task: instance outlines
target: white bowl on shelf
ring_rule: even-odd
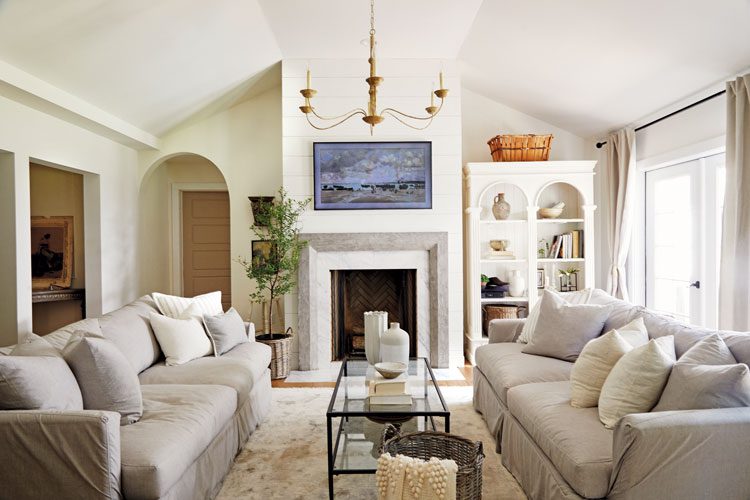
[[[381,374],[384,378],[389,379],[395,378],[407,371],[407,365],[403,363],[397,362],[381,362],[375,364],[374,367],[377,372]]]
[[[539,208],[539,214],[540,218],[547,219],[554,219],[559,217],[563,213],[563,208]]]

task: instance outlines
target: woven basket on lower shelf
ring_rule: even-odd
[[[383,434],[382,453],[390,453],[393,457],[399,454],[428,461],[432,457],[454,460],[458,468],[456,479],[456,500],[480,500],[482,496],[482,468],[484,457],[482,441],[475,442],[462,437],[442,432],[426,431],[402,435],[398,435],[398,429],[394,426],[387,424]]]
[[[488,141],[493,161],[498,162],[531,161],[548,161],[553,135],[530,135],[498,135]]]
[[[271,379],[281,379],[285,378],[289,375],[290,369],[289,359],[290,355],[290,349],[292,341],[292,335],[288,334],[291,328],[284,334],[275,334],[273,339],[268,334],[256,336],[256,340],[269,346],[272,350],[272,354],[270,366],[271,374]]]

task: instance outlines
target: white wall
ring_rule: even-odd
[[[169,158],[186,153],[192,153],[205,157],[220,170],[227,184],[230,198],[230,242],[232,261],[232,305],[247,319],[251,314],[248,296],[253,285],[235,259],[241,256],[249,259],[251,241],[256,238],[250,230],[251,223],[250,206],[247,197],[255,195],[273,195],[281,185],[281,89],[277,86],[228,109],[197,122],[192,122],[165,135],[158,150],[140,152],[138,180],[146,197],[154,194],[145,192],[153,187],[144,181],[151,175],[167,175],[166,170],[156,168]],[[154,242],[144,241],[141,250],[142,258],[147,260],[150,250],[160,253],[164,251],[164,241]],[[155,281],[144,282],[141,293],[148,293],[166,279],[162,276]],[[252,319],[260,325],[260,319],[256,311]]]
[[[137,154],[135,150],[4,97],[0,96],[0,151],[9,152],[0,163],[2,183],[13,182],[13,202],[3,201],[2,225],[3,233],[3,263],[15,277],[4,276],[2,283],[2,300],[0,304],[0,329],[7,333],[0,337],[0,343],[7,343],[16,331],[20,337],[31,331],[30,208],[29,161],[63,167],[84,175],[84,203],[86,260],[87,312],[89,316],[96,316],[114,309],[136,298],[137,288]],[[2,190],[5,199],[7,188]]]
[[[461,102],[463,141],[463,163],[492,161],[490,150],[486,142],[497,135],[506,134],[533,134],[542,135],[551,133],[554,137],[551,144],[550,160],[576,160],[591,159],[593,154],[585,149],[585,140],[567,131],[535,118],[465,88],[461,89]]]
[[[451,90],[444,108],[429,128],[423,131],[412,130],[390,118],[377,126],[372,137],[368,126],[357,117],[329,131],[317,131],[308,124],[298,108],[303,102],[299,92],[305,85],[306,60],[284,60],[282,66],[283,134],[283,181],[285,187],[294,198],[308,198],[313,196],[313,180],[312,145],[314,141],[363,141],[418,140],[432,141],[433,159],[433,208],[429,210],[329,211],[313,211],[311,207],[303,217],[302,232],[415,232],[438,231],[449,233],[449,305],[450,365],[463,365],[463,341],[461,199],[461,88],[455,63],[451,61],[444,62],[445,86]],[[366,59],[356,60],[313,60],[309,62],[312,73],[312,87],[319,91],[313,103],[322,115],[338,115],[355,107],[366,107],[368,86],[363,79],[369,74]],[[441,68],[440,60],[380,60],[377,73],[385,79],[379,90],[379,108],[390,106],[411,114],[424,114],[424,109],[429,103],[429,94]],[[296,305],[291,300],[286,315],[287,325],[297,327]]]

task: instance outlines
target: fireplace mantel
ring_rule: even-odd
[[[418,294],[418,322],[419,338],[418,355],[427,357],[433,367],[449,367],[448,246],[448,232],[412,232],[407,233],[304,233],[299,236],[309,244],[302,251],[298,276],[298,293],[297,297],[299,366],[301,370],[325,369],[330,366],[331,314],[330,271],[336,269],[366,269],[417,268]]]

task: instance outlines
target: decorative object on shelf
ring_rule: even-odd
[[[540,218],[547,219],[555,219],[559,217],[562,213],[565,206],[565,202],[560,202],[555,205],[551,207],[547,208],[540,208],[538,213],[539,213]]]
[[[489,243],[490,247],[494,250],[499,251],[505,251],[509,248],[510,244],[509,240],[505,239],[501,239],[499,240],[490,240]]]
[[[497,277],[491,277],[489,280],[490,284],[494,286],[505,286],[509,285],[509,282],[506,282],[502,280]]]
[[[317,142],[313,144],[314,210],[428,209],[432,208],[432,143],[428,141],[408,142]]]
[[[488,332],[489,322],[495,319],[518,319],[518,306],[514,305],[486,305],[482,307],[484,314],[484,332]]]
[[[481,279],[480,277],[481,283],[481,288],[484,289],[487,285],[489,281],[489,279],[485,274],[481,274]]]
[[[397,377],[403,373],[407,371],[407,364],[399,362],[379,362],[374,365],[375,370],[382,375],[385,379],[392,379]]]
[[[546,274],[544,269],[543,268],[539,268],[538,270],[537,268],[537,289],[541,289],[545,288],[547,282],[546,279]]]
[[[548,161],[553,135],[530,135],[499,135],[494,137],[488,141],[493,161],[498,162],[527,161]]]
[[[549,253],[550,249],[550,247],[549,242],[545,239],[541,238],[538,242],[538,249],[537,254],[538,258],[546,258]]]
[[[50,290],[55,287],[62,288],[70,288],[72,279],[74,224],[74,218],[70,216],[59,216],[51,217],[31,216],[31,251],[32,290]]]
[[[577,281],[577,276],[580,270],[575,267],[570,267],[566,269],[562,269],[558,270],[560,287],[559,290],[561,292],[569,292],[578,290]]]
[[[389,115],[408,127],[419,130],[426,129],[432,122],[434,118],[441,110],[449,91],[444,86],[444,79],[442,69],[439,74],[439,90],[430,91],[430,105],[424,109],[428,115],[421,117],[405,113],[392,108],[385,108],[380,110],[379,115],[377,108],[377,98],[378,86],[385,80],[376,74],[376,52],[374,0],[370,0],[370,20],[369,43],[370,50],[368,62],[370,69],[369,77],[365,79],[369,87],[369,99],[367,110],[357,108],[341,115],[333,117],[328,117],[318,114],[310,101],[318,92],[311,87],[311,73],[309,67],[306,76],[306,88],[299,90],[304,98],[304,105],[299,107],[310,125],[315,129],[324,130],[335,127],[358,115],[362,115],[362,120],[370,126],[370,133],[373,134],[374,126],[380,123]],[[313,123],[310,118],[311,114],[320,120],[335,122],[327,126],[320,126]],[[439,106],[435,106],[434,97],[440,99]],[[416,122],[423,126],[409,123],[407,120]]]
[[[253,224],[256,226],[261,226],[259,223],[259,214],[261,209],[268,204],[272,203],[275,197],[271,196],[248,196],[249,201],[250,201],[253,218]]]
[[[380,356],[382,362],[398,362],[408,364],[409,356],[409,333],[400,328],[400,324],[396,322],[392,322],[389,329],[382,333],[380,340]]]
[[[250,261],[241,258],[237,261],[244,267],[247,277],[256,281],[256,290],[249,295],[253,303],[261,304],[264,310],[264,334],[256,336],[256,340],[272,347],[271,379],[287,378],[289,371],[289,354],[293,333],[290,327],[283,333],[273,332],[273,306],[277,299],[292,291],[295,285],[300,253],[306,242],[299,240],[299,219],[310,200],[297,201],[289,198],[283,188],[279,190],[278,199],[274,202],[259,201],[256,225],[251,227],[254,233],[269,245],[269,254],[257,259],[254,254]],[[267,315],[266,308],[263,304],[268,304]]]
[[[584,258],[584,241],[583,230],[574,230],[566,233],[555,235],[547,257],[553,259],[575,259]]]
[[[521,271],[517,270],[513,270],[510,274],[510,287],[509,292],[512,297],[522,297],[526,288],[526,282],[522,275]]]
[[[380,337],[385,330],[388,323],[388,313],[384,311],[366,311],[364,315],[365,354],[368,362],[373,365],[380,361]]]
[[[498,193],[494,200],[492,212],[496,220],[507,220],[510,214],[511,208],[510,204],[505,200],[505,193]]]

